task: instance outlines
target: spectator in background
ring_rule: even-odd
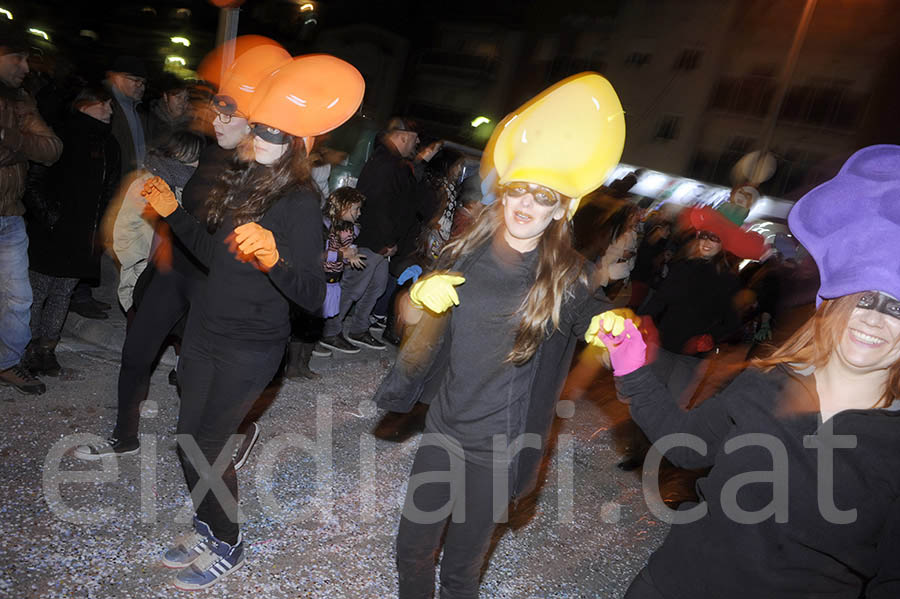
[[[115,61],[107,76],[106,84],[113,96],[112,133],[119,144],[122,158],[120,166],[120,179],[143,165],[147,147],[147,114],[140,106],[146,88],[147,72],[145,65],[137,58],[129,56],[120,56]]]
[[[190,127],[192,117],[189,101],[189,91],[190,85],[185,81],[171,74],[165,73],[160,84],[161,96],[151,102],[147,119],[147,129],[148,147],[152,148],[168,141],[175,132],[186,130]]]
[[[54,354],[68,310],[71,296],[80,278],[95,279],[99,277],[102,248],[100,226],[103,209],[114,192],[118,181],[119,148],[111,133],[111,95],[104,87],[86,87],[79,92],[59,130],[64,146],[60,160],[50,168],[36,164],[30,171],[25,199],[28,210],[30,277],[34,298],[31,310],[32,339],[25,354],[25,366],[35,375],[59,376],[62,370]]]
[[[380,350],[385,349],[385,344],[369,333],[369,317],[377,300],[386,291],[388,278],[388,259],[397,253],[399,243],[416,222],[416,191],[417,179],[414,166],[409,160],[414,158],[419,136],[410,120],[401,118],[393,118],[360,175],[357,188],[367,198],[366,205],[359,222],[361,231],[357,241],[360,256],[364,257],[366,266],[363,270],[347,270],[343,276],[340,313],[326,323],[321,344],[332,350],[348,353],[357,353],[359,346]],[[346,323],[343,322],[355,303],[354,313]],[[434,156],[435,147],[427,158]]]
[[[28,239],[24,219],[25,207],[22,201],[30,161],[51,166],[62,154],[62,142],[43,121],[32,98],[20,87],[29,69],[28,62],[29,46],[27,35],[14,24],[4,23],[0,28],[0,281],[0,383],[12,386],[23,393],[40,394],[46,390],[45,385],[26,370],[21,363],[24,352],[31,339],[30,314],[33,295],[28,275]]]

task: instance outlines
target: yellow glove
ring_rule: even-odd
[[[145,183],[141,193],[151,207],[161,216],[165,218],[173,213],[178,208],[178,203],[175,195],[165,181],[160,176],[154,176]]]
[[[278,261],[279,255],[273,233],[255,222],[251,222],[239,226],[234,229],[234,242],[236,246],[238,258],[242,260],[242,255],[255,257],[260,266],[265,270],[272,268]]]
[[[597,347],[605,349],[605,345],[598,336],[602,327],[605,332],[617,336],[623,332],[625,327],[625,321],[628,319],[632,320],[638,327],[640,323],[640,318],[635,315],[633,311],[627,308],[617,308],[594,316],[585,335],[585,341]]]
[[[459,298],[454,287],[465,282],[465,278],[459,275],[445,274],[434,274],[421,279],[410,288],[409,298],[413,305],[420,308],[425,308],[436,313],[442,313],[455,305],[459,305]]]

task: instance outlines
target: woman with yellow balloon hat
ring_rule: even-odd
[[[165,219],[175,233],[209,270],[208,281],[190,310],[178,373],[182,391],[178,426],[179,454],[195,508],[194,531],[176,541],[162,559],[165,566],[181,569],[175,578],[175,586],[186,591],[205,588],[243,565],[246,550],[238,525],[237,481],[231,459],[219,474],[220,455],[231,457],[235,431],[279,367],[290,332],[289,309],[290,301],[313,313],[321,307],[326,292],[321,260],[323,249],[319,195],[311,178],[308,152],[315,137],[339,126],[356,112],[365,91],[362,76],[348,63],[328,55],[300,56],[270,73],[257,88],[247,116],[253,133],[239,145],[237,158],[210,194],[206,223],[201,225],[179,206],[164,181],[151,179],[143,190],[149,205]],[[229,493],[217,493],[223,482]]]
[[[496,203],[484,210],[468,231],[442,249],[435,271],[415,283],[401,306],[409,333],[396,362],[375,396],[379,406],[395,412],[409,412],[417,401],[430,402],[425,431],[415,457],[397,538],[397,557],[400,599],[433,596],[435,559],[444,538],[441,566],[441,597],[477,597],[481,568],[496,524],[505,520],[508,505],[534,487],[554,409],[579,335],[595,340],[602,314],[612,306],[600,290],[595,292],[592,268],[572,248],[569,220],[580,198],[600,185],[619,158],[625,141],[622,106],[608,81],[593,72],[572,76],[544,91],[499,123],[486,149],[481,171],[496,173]],[[421,330],[438,332],[421,344]],[[432,349],[423,359],[422,345]]]

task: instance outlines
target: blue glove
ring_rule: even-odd
[[[404,285],[403,284],[411,279],[414,283],[417,282],[423,271],[420,265],[412,265],[403,271],[396,281],[398,286]]]

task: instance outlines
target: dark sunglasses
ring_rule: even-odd
[[[276,128],[265,125],[265,124],[258,123],[251,125],[251,130],[254,135],[270,143],[278,145],[283,145],[290,142],[291,135]]]
[[[714,243],[721,243],[720,237],[713,233],[708,231],[699,231],[697,234],[697,238],[701,240],[706,240],[710,241]]]
[[[900,301],[886,294],[876,291],[871,291],[863,294],[859,300],[856,307],[869,310],[875,310],[884,314],[900,319]]]

